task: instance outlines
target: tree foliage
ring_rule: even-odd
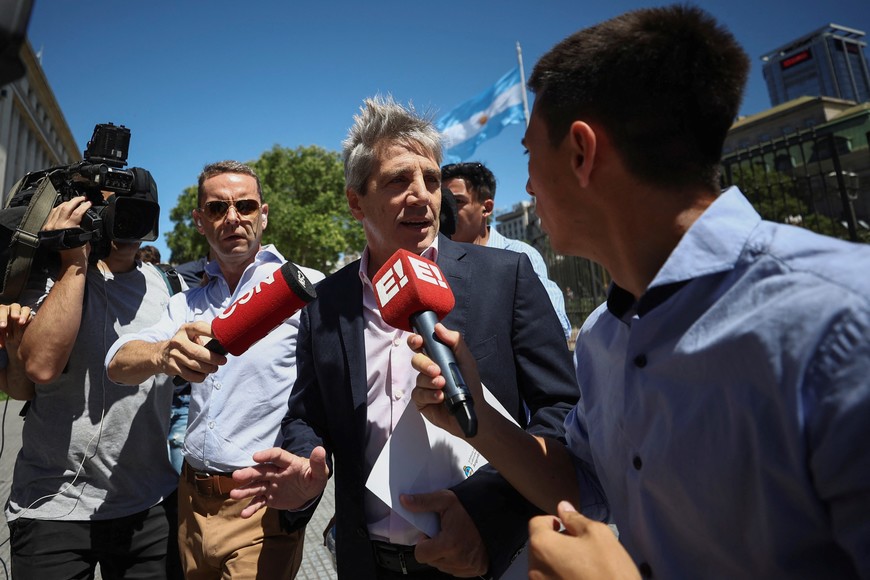
[[[176,206],[170,211],[170,220],[175,224],[173,230],[166,234],[166,243],[172,253],[170,259],[171,263],[177,264],[198,259],[208,254],[208,245],[204,236],[199,233],[193,223],[192,212],[197,205],[197,186],[192,186],[185,189],[178,197]]]
[[[331,273],[341,255],[346,253],[361,252],[365,242],[362,228],[350,214],[345,198],[343,166],[338,153],[313,146],[288,149],[276,145],[251,164],[260,177],[265,203],[269,204],[269,219],[262,243],[273,243],[286,258],[300,264]],[[170,216],[175,225],[174,230],[167,235],[167,244],[172,251],[172,262],[181,262],[198,258],[208,252],[207,244],[193,225],[190,212],[196,206],[196,186],[184,190]]]
[[[815,211],[813,200],[813,190],[807,186],[808,181],[793,178],[777,171],[765,171],[763,167],[756,166],[749,169],[744,168],[734,181],[761,216],[767,220],[799,226],[821,234],[846,239],[847,230],[834,218]]]

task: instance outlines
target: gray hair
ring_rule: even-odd
[[[345,168],[346,187],[354,190],[360,195],[365,195],[365,183],[371,173],[376,155],[376,147],[381,143],[398,143],[410,148],[432,156],[439,167],[442,160],[441,136],[431,121],[418,115],[411,105],[405,107],[397,103],[389,96],[365,99],[360,114],[354,116],[354,123],[343,143],[342,157]]]

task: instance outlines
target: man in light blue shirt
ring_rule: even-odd
[[[528,192],[537,198],[537,211],[556,251],[597,260],[614,279],[607,301],[585,321],[574,354],[581,399],[566,421],[567,446],[515,430],[484,404],[478,404],[478,434],[470,442],[525,496],[558,518],[543,515],[530,521],[530,572],[557,578],[870,578],[870,248],[763,220],[736,187],[720,192],[717,172],[724,138],[738,110],[750,62],[731,34],[700,8],[684,5],[633,11],[569,36],[540,59],[528,83],[537,96],[524,141],[529,157]],[[413,400],[429,419],[459,434],[441,404],[441,378],[423,354],[417,354],[413,365],[421,372]],[[438,328],[438,335],[455,349],[466,380],[474,376],[473,361],[457,335]],[[618,525],[619,541],[603,524],[606,520]],[[408,343],[419,350],[422,339],[413,336]]]
[[[562,326],[566,339],[570,338],[572,328],[566,312],[563,291],[548,276],[547,267],[541,254],[532,246],[522,241],[506,238],[488,224],[493,211],[496,188],[496,180],[490,169],[478,162],[447,164],[442,167],[442,188],[447,188],[453,195],[457,206],[456,227],[451,239],[456,241],[503,249],[526,254],[529,258],[533,268],[544,287]]]
[[[152,327],[120,337],[105,356],[110,379],[121,384],[134,384],[155,373],[178,375],[191,382],[189,421],[183,445],[184,462],[179,490],[179,541],[186,578],[294,578],[301,562],[303,537],[300,531],[289,533],[283,531],[278,510],[264,510],[249,520],[237,516],[247,503],[231,499],[228,493],[238,485],[232,481],[231,471],[251,465],[254,452],[281,442],[280,426],[296,376],[296,341],[300,314],[293,315],[242,355],[222,357],[201,346],[211,335],[211,321],[230,305],[275,272],[286,260],[273,245],[260,245],[268,221],[268,205],[263,203],[259,178],[249,166],[228,160],[206,166],[199,178],[198,208],[193,211],[193,222],[209,243],[212,260],[206,265],[207,283],[173,296],[161,321]],[[320,271],[299,267],[312,283],[324,278]]]

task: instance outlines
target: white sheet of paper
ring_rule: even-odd
[[[406,520],[431,538],[440,531],[440,523],[435,513],[413,513],[404,508],[398,499],[401,494],[430,492],[448,488],[457,484],[488,463],[468,442],[433,425],[420,414],[412,404],[403,414],[379,456],[366,483],[366,487]],[[513,418],[490,391],[484,386],[484,397],[489,404],[516,424]]]

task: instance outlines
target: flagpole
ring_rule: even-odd
[[[521,47],[519,41],[517,41],[516,45],[521,81],[523,108],[525,123],[527,127],[529,123],[529,113],[527,91],[525,83],[525,79]]]

